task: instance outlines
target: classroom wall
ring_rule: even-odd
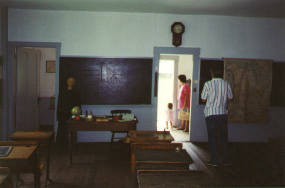
[[[2,27],[3,29],[2,22],[2,8],[0,8],[0,56],[2,56]]]
[[[3,67],[7,62],[7,51],[8,31],[8,11],[7,7],[0,7],[0,55],[2,59]],[[6,120],[8,120],[4,117],[6,117],[5,110],[4,111],[5,107],[6,109],[5,102],[3,99],[5,95],[4,81],[2,80],[6,79],[6,76],[3,68],[1,72],[2,74],[2,78],[1,91],[0,89],[2,103],[0,106],[0,139],[2,139],[5,137],[7,130],[6,126],[4,125],[7,125]]]
[[[2,10],[0,7],[0,64],[2,64]],[[2,131],[2,125],[3,117],[2,119],[3,115],[3,107],[0,105],[0,127],[1,125],[0,130],[0,137],[1,139],[3,134]],[[2,87],[2,81],[0,81],[0,87]],[[2,88],[0,88],[0,92],[4,91],[2,89]],[[1,74],[0,79],[2,79],[2,75]],[[0,71],[2,71],[2,68],[0,68]],[[2,104],[2,100],[1,102],[0,100],[0,104],[1,104]],[[0,95],[1,96],[2,96],[2,92]],[[1,97],[0,99],[1,101],[2,99]]]
[[[32,10],[9,9],[9,41],[52,42],[62,42],[61,56],[74,56],[129,57],[152,57],[154,46],[172,46],[171,41],[172,35],[170,31],[171,24],[175,21],[181,21],[186,25],[186,30],[183,36],[183,42],[182,47],[197,47],[201,48],[201,57],[208,58],[234,57],[237,58],[262,58],[278,60],[285,60],[284,46],[285,40],[285,19],[235,17],[227,16],[193,15],[157,14],[149,13],[126,13],[104,12],[62,11]],[[270,113],[272,121],[266,125],[231,124],[229,128],[230,141],[266,141],[268,137],[279,135],[284,128],[281,122],[284,121],[284,109],[273,108]],[[155,124],[153,114],[154,106],[127,106],[137,115],[139,120],[138,129],[155,129]],[[194,106],[200,110],[197,110],[197,122],[192,125],[191,138],[194,141],[207,141],[206,130],[203,115],[203,106]],[[109,140],[109,133],[79,133],[79,141],[105,141]],[[119,108],[123,108],[120,106],[85,106],[96,114],[104,114],[109,113],[110,109]]]

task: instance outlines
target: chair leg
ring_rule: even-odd
[[[111,140],[111,144],[113,144],[114,140],[115,133],[113,131],[112,133]]]

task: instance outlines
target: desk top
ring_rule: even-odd
[[[170,143],[170,142],[174,141],[174,139],[171,135],[169,131],[131,131],[129,132],[130,140],[133,143],[137,143],[158,142],[166,142]]]
[[[71,120],[71,119],[66,122],[66,126],[69,131],[121,131],[136,130],[136,125],[138,122],[137,120],[127,121],[119,122],[121,121],[116,121],[98,122],[94,121],[78,120]]]
[[[33,140],[31,139],[40,140],[45,140],[49,139],[53,136],[53,132],[51,131],[46,132],[44,131],[17,131],[15,132],[9,137],[14,140],[20,140],[18,139],[25,140]]]
[[[37,147],[38,146],[13,146],[12,150],[8,156],[4,157],[0,157],[0,161],[5,160],[28,160],[35,151],[36,151]]]

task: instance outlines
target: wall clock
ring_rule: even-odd
[[[182,43],[182,34],[184,33],[185,29],[185,27],[183,23],[181,22],[177,22],[173,23],[171,27],[171,31],[173,35],[172,42],[173,45],[177,47],[181,45]]]

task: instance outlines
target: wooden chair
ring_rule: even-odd
[[[36,172],[35,169],[33,165],[31,164],[24,164],[18,165],[16,164],[14,165],[10,168],[11,172],[11,173],[16,174],[16,177],[20,177],[18,176],[22,173],[30,173],[34,174],[35,180],[34,184],[36,188],[37,187],[40,187],[40,182],[37,182],[37,176],[41,176],[41,174],[43,170],[45,167],[44,163],[43,163],[39,160],[37,160],[37,168]],[[1,141],[0,144],[0,146],[37,146],[38,148],[38,144],[37,142],[29,141]],[[38,150],[36,151],[37,159],[39,159],[39,154]]]
[[[130,114],[132,113],[131,110],[111,110],[111,113],[112,117],[116,115],[114,114],[121,114],[119,115],[126,114]],[[115,137],[115,134],[118,133],[129,133],[125,131],[124,132],[120,131],[112,131],[111,142],[112,144],[114,141],[115,140],[119,140],[123,138],[121,137]]]

